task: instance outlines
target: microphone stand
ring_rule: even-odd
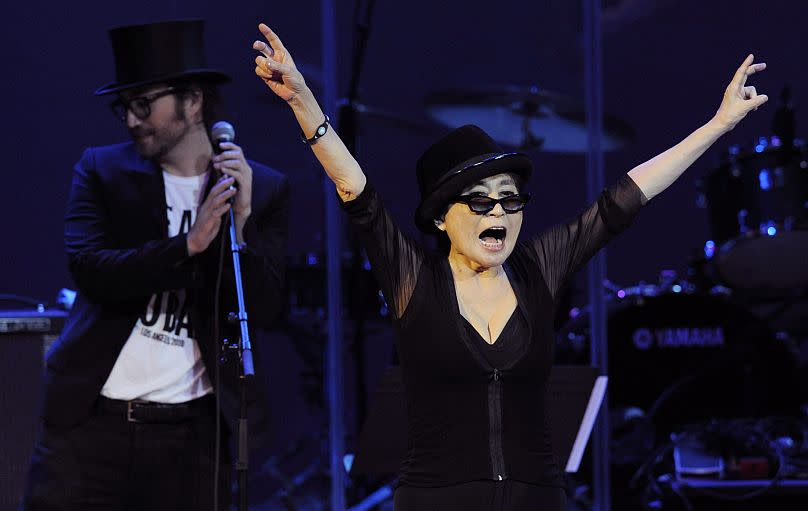
[[[237,429],[237,459],[235,465],[238,482],[238,511],[247,511],[248,443],[247,385],[255,376],[252,350],[248,325],[248,320],[244,296],[242,275],[240,263],[240,252],[241,248],[238,242],[236,230],[235,214],[232,207],[229,210],[229,223],[230,245],[232,256],[238,311],[229,313],[227,318],[230,323],[238,322],[240,329],[239,341],[231,342],[226,339],[222,340],[222,360],[226,362],[230,352],[237,351],[240,363],[239,378],[239,390],[240,410]],[[225,142],[232,142],[235,136],[234,128],[226,121],[219,121],[212,126],[211,140],[214,152],[221,153],[220,143]],[[231,206],[234,199],[230,199]],[[223,238],[220,243],[225,243]]]
[[[243,288],[242,276],[240,262],[240,247],[237,239],[234,213],[232,207],[229,212],[229,219],[230,245],[232,254],[235,283],[238,305],[238,313],[231,312],[227,317],[230,322],[238,322],[240,327],[240,340],[234,343],[224,342],[228,349],[238,350],[240,365],[239,385],[240,403],[240,412],[238,421],[237,444],[237,458],[235,467],[238,478],[238,511],[247,511],[248,441],[247,392],[248,381],[254,377],[254,367]]]

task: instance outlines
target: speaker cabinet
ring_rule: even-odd
[[[0,511],[12,511],[16,509],[21,495],[30,458],[39,427],[39,410],[43,384],[44,355],[49,346],[58,336],[64,324],[66,313],[58,310],[48,311],[0,310]]]

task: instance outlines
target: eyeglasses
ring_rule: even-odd
[[[531,196],[529,193],[521,194],[510,195],[496,199],[482,195],[463,195],[456,198],[454,202],[466,204],[472,212],[479,215],[486,214],[494,209],[498,203],[507,214],[515,213],[521,211],[529,200]]]
[[[170,87],[169,88],[149,94],[138,96],[129,100],[119,97],[109,105],[114,115],[122,121],[126,123],[127,113],[130,110],[139,120],[144,120],[150,116],[151,112],[151,104],[159,98],[176,93],[181,92],[180,88]]]

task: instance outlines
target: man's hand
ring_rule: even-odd
[[[233,211],[237,220],[245,221],[251,212],[252,169],[245,158],[241,147],[231,142],[222,142],[219,146],[223,152],[214,156],[212,160],[214,168],[224,175],[233,177],[235,179],[237,190],[233,204]]]
[[[218,233],[221,226],[222,216],[227,213],[231,206],[227,201],[237,193],[233,185],[236,181],[232,176],[222,176],[212,189],[198,210],[197,217],[186,238],[189,257],[205,251]]]

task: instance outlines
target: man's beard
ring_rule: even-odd
[[[187,122],[187,117],[177,104],[175,115],[168,125],[161,128],[157,128],[140,125],[129,130],[137,151],[142,158],[149,160],[159,160],[163,158],[181,142],[190,131],[190,123]],[[144,139],[148,136],[149,140]]]

